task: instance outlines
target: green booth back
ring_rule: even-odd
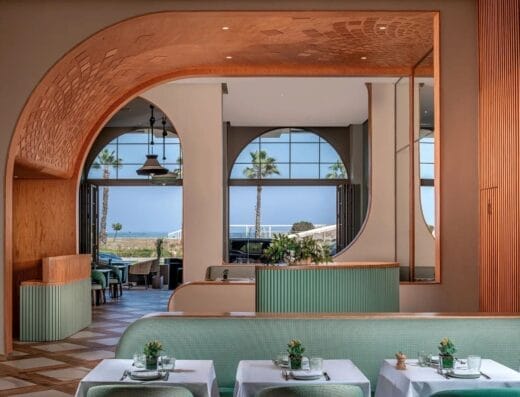
[[[256,268],[256,312],[294,313],[324,313],[399,312],[399,268],[397,264],[394,266],[383,267],[319,266],[300,267],[296,266],[284,267],[264,266]]]
[[[478,354],[495,360],[518,370],[520,354],[520,317],[448,317],[368,315],[364,316],[332,315],[325,316],[301,315],[245,315],[233,317],[181,316],[177,313],[161,313],[138,320],[129,326],[120,339],[116,352],[116,358],[131,358],[136,351],[141,351],[147,341],[157,339],[163,343],[165,353],[180,359],[209,359],[214,361],[218,383],[221,388],[233,388],[236,370],[239,360],[272,359],[280,352],[286,350],[287,342],[294,338],[300,339],[306,348],[305,355],[334,359],[347,358],[352,360],[370,380],[374,391],[380,366],[383,359],[392,358],[397,351],[402,351],[409,357],[416,357],[418,351],[435,352],[439,341],[444,337],[451,337],[458,349],[457,356],[464,357],[470,354]]]

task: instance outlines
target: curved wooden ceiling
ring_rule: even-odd
[[[34,170],[45,174],[70,177],[81,167],[82,156],[101,127],[120,106],[144,89],[165,80],[181,76],[208,75],[278,75],[282,76],[399,75],[409,74],[410,70],[433,46],[433,12],[316,12],[171,12],[151,14],[124,21],[97,33],[73,49],[52,68],[35,89],[20,117],[14,137],[17,170]]]

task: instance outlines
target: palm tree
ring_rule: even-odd
[[[345,167],[341,161],[337,160],[336,162],[329,166],[329,173],[326,174],[325,178],[328,179],[346,179],[347,175]]]
[[[113,223],[112,226],[112,228],[115,232],[113,239],[115,241],[117,237],[118,232],[122,230],[123,227],[121,223]]]
[[[276,165],[276,159],[268,156],[266,150],[259,150],[255,152],[250,152],[252,166],[244,169],[243,173],[247,178],[260,180],[274,174],[280,175]],[[261,234],[261,199],[262,187],[259,182],[257,185],[257,194],[255,210],[255,238],[259,238]]]
[[[115,151],[110,151],[105,148],[98,155],[95,162],[92,164],[92,168],[97,169],[103,168],[103,179],[110,179],[110,170],[113,168],[119,168],[123,160],[116,157]],[[106,244],[107,240],[107,225],[106,225],[108,209],[109,187],[104,185],[102,192],[102,215],[100,221],[100,233],[99,238],[102,244]]]

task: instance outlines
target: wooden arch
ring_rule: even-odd
[[[69,181],[68,191],[77,191],[78,178],[89,149],[102,127],[119,108],[141,92],[165,81],[188,76],[357,76],[408,75],[415,64],[432,46],[433,12],[287,11],[259,12],[164,12],[140,16],[120,22],[96,33],[72,49],[49,70],[32,92],[19,117],[9,150],[6,169],[4,322],[6,354],[12,350],[13,265],[17,250],[14,246],[13,223],[19,224],[13,209],[13,196],[17,180],[42,180],[50,186],[55,181]],[[54,198],[43,193],[30,199],[41,205]],[[71,206],[70,223],[75,223],[74,202]]]

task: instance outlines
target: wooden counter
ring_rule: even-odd
[[[91,255],[68,255],[64,256],[44,258],[42,262],[42,280],[33,280],[22,282],[20,288],[20,341],[50,341],[63,339],[90,325],[91,321]]]
[[[323,265],[293,266],[256,266],[256,312],[291,313],[335,313],[358,312],[399,312],[399,262],[366,262],[335,263]]]

